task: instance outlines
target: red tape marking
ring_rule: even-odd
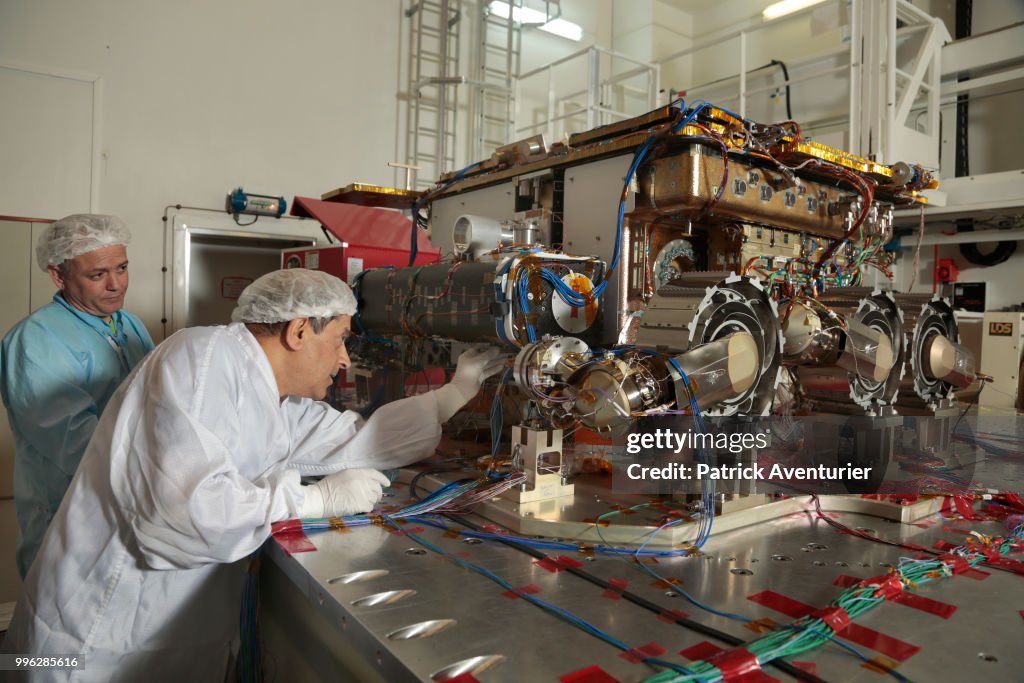
[[[656,617],[661,621],[671,624],[677,623],[677,619],[684,619],[688,618],[688,614],[678,609],[674,609],[672,610],[662,612]]]
[[[679,651],[679,654],[685,658],[692,661],[698,661],[707,660],[724,650],[722,648],[708,641],[703,641],[684,650]]]
[[[648,643],[648,644],[634,648],[620,654],[620,657],[632,663],[640,663],[650,657],[658,657],[666,652],[665,648],[653,642]]]
[[[811,616],[822,620],[834,633],[839,634],[851,623],[849,615],[845,609],[837,606],[831,606],[813,612]]]
[[[620,600],[622,597],[622,593],[627,589],[628,581],[623,579],[617,579],[613,578],[608,580],[609,588],[603,591],[602,595],[605,599],[616,600]]]
[[[471,673],[465,672],[454,677],[439,679],[447,683],[479,683],[478,679],[474,677]]]
[[[1006,569],[1015,573],[1024,575],[1024,562],[1003,558],[987,560],[985,564]]]
[[[972,568],[967,559],[958,555],[948,554],[944,554],[937,557],[936,559],[949,567],[954,575],[964,574]]]
[[[535,565],[551,573],[557,573],[563,569],[554,558],[546,557],[542,559],[534,561]]]
[[[988,578],[991,574],[988,572],[974,568],[969,568],[962,576],[976,580],[983,580]]]
[[[914,593],[903,592],[893,598],[893,602],[934,614],[942,618],[947,619],[956,611],[957,607],[953,605],[939,601]],[[839,575],[833,583],[838,586],[850,587],[859,583],[861,579],[848,575]]]
[[[290,533],[303,533],[301,521],[300,519],[285,520],[287,521],[273,523],[271,526],[271,534],[275,536],[279,534]]]
[[[989,577],[991,573],[969,566],[964,566],[966,560],[960,556],[950,555],[946,554],[932,559],[941,559],[952,566],[953,574],[961,574],[966,577],[976,580],[983,580]],[[938,541],[933,547],[938,550],[943,551],[948,551],[959,546],[942,541]],[[944,558],[959,558],[959,560],[948,560]]]
[[[793,618],[799,618],[810,614],[816,611],[814,607],[788,597],[770,590],[766,590],[761,592],[747,597],[747,599]]]
[[[888,600],[894,599],[904,592],[902,584],[897,575],[894,573],[868,578],[861,581],[859,585],[877,587],[873,594],[877,597],[882,597]]]
[[[570,568],[578,568],[582,566],[582,563],[570,557],[562,555],[554,558],[550,557],[546,557],[540,560],[534,561],[534,564],[552,573],[557,573]]]
[[[777,680],[763,673],[755,655],[744,648],[736,648],[731,650],[720,652],[706,661],[722,671],[722,680],[726,683],[759,683]]]
[[[619,680],[606,673],[600,666],[594,665],[564,675],[559,678],[560,683],[620,683]]]
[[[895,602],[902,605],[938,616],[944,619],[950,618],[957,609],[957,606],[943,602],[915,593],[904,592],[892,600]]]
[[[290,555],[296,553],[317,551],[316,546],[307,538],[302,529],[301,520],[296,519],[272,524],[271,529],[271,535],[286,553]]]
[[[899,661],[903,661],[920,651],[920,647],[906,643],[898,639],[859,625],[851,623],[842,634],[843,638],[870,648]],[[792,617],[799,618],[815,612],[815,608],[807,604],[779,594],[772,591],[764,591],[747,598],[753,601]],[[860,583],[860,579],[855,579],[855,583]],[[844,577],[838,577],[837,582]]]
[[[562,555],[557,558],[558,564],[564,569],[574,568],[578,568],[583,566],[581,562],[573,558],[568,556]]]
[[[872,649],[898,661],[904,661],[919,652],[921,648],[874,630],[866,628],[857,624],[851,624],[842,635],[843,638]]]
[[[986,518],[982,515],[976,514],[973,508],[973,498],[969,495],[953,495],[954,504],[958,513],[967,520],[982,520]]]
[[[542,590],[540,587],[534,584],[527,584],[502,593],[501,595],[509,599],[516,599],[525,594],[533,595],[541,592]]]

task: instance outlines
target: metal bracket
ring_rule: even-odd
[[[562,429],[535,429],[521,425],[515,425],[512,431],[513,461],[518,460],[527,476],[526,480],[519,489],[508,492],[507,497],[521,504],[549,500],[574,495],[575,486],[567,483],[568,469],[563,461]]]

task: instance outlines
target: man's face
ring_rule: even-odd
[[[52,266],[48,269],[49,274],[70,305],[84,312],[109,320],[111,315],[122,308],[129,281],[126,247],[122,245],[117,245],[93,250],[65,262],[63,268]]]
[[[314,333],[311,327],[308,328],[309,336],[304,340],[302,361],[303,391],[302,395],[315,399],[323,399],[333,383],[335,375],[341,370],[350,367],[350,360],[344,343],[350,334],[351,316],[343,315],[329,323],[319,334]]]

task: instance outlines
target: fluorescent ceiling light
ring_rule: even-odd
[[[824,0],[782,0],[765,8],[762,13],[764,20],[773,20],[822,2]]]
[[[582,27],[572,22],[560,18],[556,18],[549,21],[545,12],[525,7],[512,7],[506,2],[496,1],[490,3],[488,8],[491,13],[501,18],[508,18],[511,8],[513,21],[522,25],[536,25],[542,30],[577,42],[581,40],[583,35]]]
[[[583,38],[583,31],[582,27],[574,23],[560,18],[556,18],[540,26],[539,29],[564,38],[578,42]]]

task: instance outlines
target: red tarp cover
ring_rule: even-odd
[[[339,239],[351,245],[383,247],[408,251],[410,242],[411,219],[397,210],[368,207],[324,201],[318,199],[296,196],[292,204],[291,215],[312,218],[318,221]],[[418,236],[418,248],[420,252],[435,252],[425,234],[421,230]]]

